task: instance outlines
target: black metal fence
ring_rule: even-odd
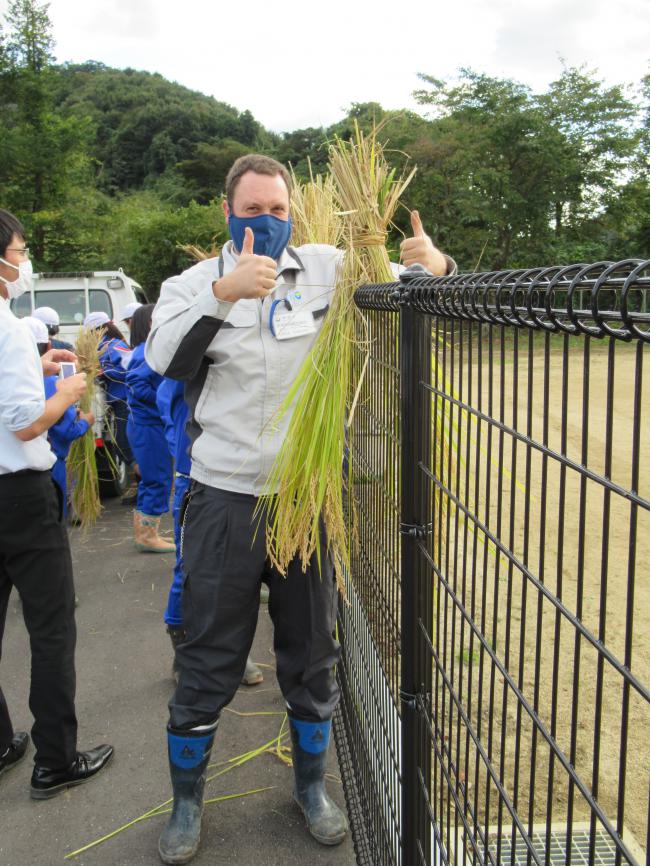
[[[369,342],[358,347],[357,375],[365,371],[349,439],[354,473],[349,502],[356,528],[347,603],[341,605],[339,632],[345,653],[338,672],[343,694],[335,731],[358,863],[379,866],[434,864],[641,864],[648,861],[650,830],[650,439],[650,382],[642,376],[650,335],[646,293],[650,285],[650,262],[624,262],[408,280],[389,285],[361,287],[355,298],[368,320]]]

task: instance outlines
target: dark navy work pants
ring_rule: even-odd
[[[233,697],[241,681],[257,624],[261,581],[269,586],[269,611],[274,627],[274,647],[278,680],[285,699],[294,717],[308,721],[330,720],[339,698],[334,669],[341,652],[335,636],[337,592],[331,559],[322,543],[320,572],[315,557],[305,573],[297,559],[290,564],[285,578],[267,561],[264,525],[256,531],[253,519],[257,498],[214,488],[193,481],[187,496],[184,513],[182,554],[184,567],[183,622],[188,638],[175,650],[180,672],[179,684],[170,703],[171,727],[185,729],[213,722]]]

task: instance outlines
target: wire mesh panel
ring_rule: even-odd
[[[435,585],[433,629],[428,636],[434,673],[431,742],[435,752],[432,810],[441,835],[441,857],[453,863],[515,863],[515,852],[526,848],[526,862],[552,863],[552,826],[565,827],[565,863],[583,862],[572,839],[573,823],[589,821],[588,862],[595,864],[597,839],[604,832],[614,844],[616,862],[638,863],[636,839],[646,845],[650,772],[648,747],[650,660],[642,615],[650,607],[647,549],[650,526],[650,440],[640,436],[650,396],[649,382],[642,383],[646,334],[632,331],[648,322],[641,309],[631,310],[630,285],[642,285],[643,273],[632,262],[615,267],[493,275],[478,286],[461,290],[474,309],[457,308],[457,316],[434,315],[431,322],[434,351],[431,384],[424,388],[435,421],[431,464],[421,467],[432,484],[433,536],[421,549]],[[585,310],[572,305],[579,285],[589,302]],[[445,304],[459,293],[450,287],[438,297]],[[544,824],[543,845],[535,842],[534,828]],[[422,298],[422,314],[432,309]]]
[[[650,327],[645,298],[650,282],[650,263],[631,261],[423,280],[359,290],[356,302],[365,309],[399,310],[402,329],[391,365],[395,382],[399,356],[402,403],[392,403],[391,416],[400,408],[402,475],[401,496],[392,496],[397,424],[374,426],[392,445],[355,439],[352,448],[369,470],[368,491],[356,489],[360,542],[350,582],[356,598],[345,611],[344,710],[360,719],[358,743],[373,741],[364,728],[392,732],[378,717],[387,705],[353,681],[370,676],[369,657],[378,658],[390,689],[389,718],[400,722],[387,762],[402,785],[401,796],[387,795],[397,816],[403,864],[646,863],[650,830],[650,647],[647,624],[650,601],[650,437],[644,434],[650,415],[650,378],[646,369]],[[369,380],[357,424],[385,415],[385,393]],[[355,602],[370,644],[351,652]],[[397,342],[393,313],[377,312],[374,327]],[[386,829],[386,803],[366,812],[366,823]],[[370,780],[383,777],[373,762],[386,760],[380,749],[367,747]],[[388,584],[401,590],[400,598],[387,602]],[[422,419],[426,420],[431,437],[422,439]],[[407,346],[404,333],[416,334]]]
[[[349,459],[351,463],[348,510],[351,529],[351,573],[346,582],[347,599],[340,604],[338,628],[344,654],[338,672],[343,697],[334,727],[358,864],[389,866],[400,863],[400,800],[398,679],[400,659],[399,599],[400,595],[399,559],[400,555],[399,516],[399,402],[397,316],[371,311],[367,317],[368,332],[357,348],[354,379],[362,383],[349,429]]]

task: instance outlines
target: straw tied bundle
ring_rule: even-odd
[[[73,441],[67,460],[68,489],[72,490],[72,506],[84,530],[91,528],[96,522],[101,512],[97,468],[95,457],[95,441],[93,431],[90,427],[87,433]],[[78,371],[86,373],[87,389],[79,403],[79,408],[85,412],[91,411],[96,387],[96,377],[101,373],[99,344],[104,330],[80,330],[76,345],[77,365]]]
[[[353,301],[354,292],[362,283],[380,283],[392,281],[393,275],[385,245],[387,234],[401,196],[416,170],[398,176],[388,165],[376,137],[377,129],[365,137],[357,125],[352,141],[335,140],[330,149],[330,170],[333,195],[331,200],[341,222],[345,252],[339,270],[329,311],[317,340],[286,397],[279,414],[284,414],[295,404],[287,433],[269,477],[267,491],[258,509],[267,511],[266,536],[268,554],[275,566],[284,574],[292,559],[298,554],[304,569],[315,553],[320,566],[319,524],[322,519],[329,550],[333,557],[338,585],[343,588],[343,573],[349,566],[349,551],[343,502],[343,470],[346,423],[350,422],[361,382],[352,382],[352,363],[355,345],[368,339],[365,321]]]
[[[343,224],[339,212],[334,181],[331,175],[313,175],[311,163],[309,163],[310,180],[304,183],[298,180],[292,170],[291,214],[293,223],[292,234],[292,244],[297,247],[306,244],[327,244],[338,247],[342,241]]]

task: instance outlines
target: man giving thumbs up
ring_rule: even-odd
[[[227,176],[224,210],[231,236],[218,258],[205,260],[163,284],[146,352],[149,365],[163,375],[184,381],[190,419],[187,430],[191,441],[191,485],[185,501],[183,533],[185,640],[176,650],[179,682],[170,704],[168,747],[174,802],[171,818],[159,841],[159,853],[164,863],[187,863],[198,849],[205,775],[221,711],[231,701],[240,682],[254,635],[262,580],[269,586],[269,611],[274,622],[277,677],[287,705],[292,739],[296,797],[313,838],[325,845],[339,844],[347,833],[347,818],[326,792],[324,779],[332,716],[340,695],[333,670],[341,651],[335,636],[336,590],[332,565],[324,538],[319,565],[315,556],[305,571],[297,558],[283,577],[267,560],[264,529],[252,517],[289,424],[290,412],[278,422],[277,411],[315,341],[327,311],[343,253],[329,245],[311,244],[296,248],[290,246],[290,177],[280,162],[253,154],[237,159]],[[455,266],[434,247],[415,211],[412,217],[414,236],[401,245],[405,265],[418,262],[439,276]]]

